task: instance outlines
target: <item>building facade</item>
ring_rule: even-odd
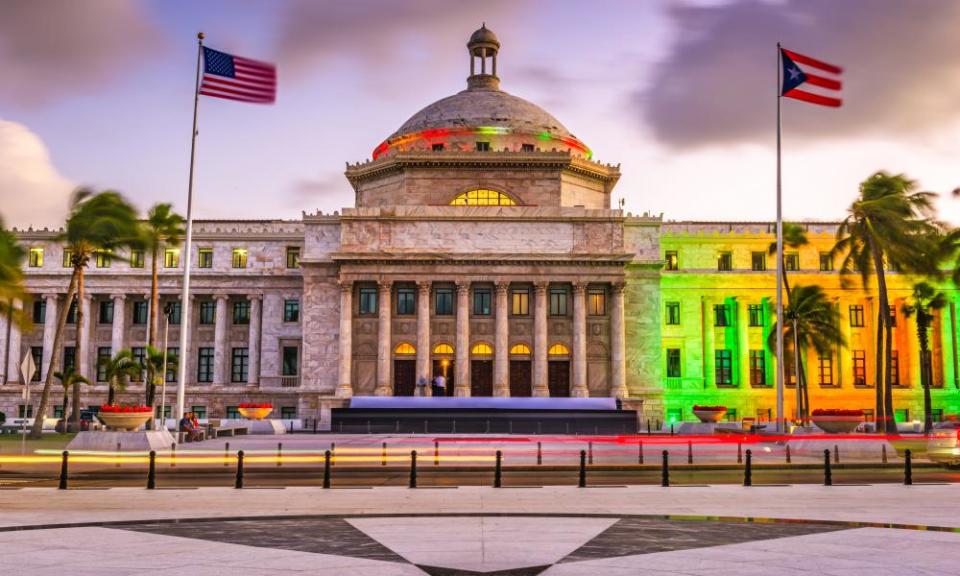
[[[182,258],[179,247],[164,250],[160,264],[161,305],[173,305],[169,326],[161,325],[170,357],[180,357],[179,331],[189,330],[187,407],[205,416],[232,417],[239,402],[271,401],[281,417],[322,419],[353,395],[413,395],[421,382],[442,374],[447,379],[446,394],[461,396],[616,396],[654,421],[689,419],[693,403],[721,403],[731,408],[733,417],[770,418],[774,409],[774,359],[765,344],[771,321],[775,265],[765,254],[774,234],[770,224],[674,222],[611,208],[611,193],[620,176],[619,167],[594,161],[591,150],[542,108],[501,90],[496,72],[500,43],[490,30],[481,27],[469,40],[470,72],[465,90],[425,107],[374,149],[372,160],[348,165],[345,176],[356,193],[355,207],[330,214],[306,214],[298,221],[195,221],[190,319],[178,314]],[[149,306],[150,256],[134,252],[121,259],[95,258],[88,270],[82,334],[70,323],[56,363],[73,364],[94,383],[83,390],[83,405],[103,403],[108,389],[97,362],[123,348],[145,355]],[[788,258],[791,282],[823,284],[841,312],[849,345],[827,358],[804,352],[813,406],[872,408],[874,291],[841,286],[839,275],[823,257],[831,244],[836,225],[809,224],[810,244]],[[30,353],[41,368],[33,385],[35,399],[51,363],[56,312],[64,307],[70,268],[54,230],[18,232],[30,255],[25,270],[33,327],[25,330],[0,319],[0,411],[30,416],[33,408],[21,401],[20,361]],[[948,307],[939,312],[934,326],[935,406],[938,416],[957,412],[959,400],[954,290]],[[914,322],[898,312],[896,334],[898,384],[895,403],[911,418],[922,406]],[[909,296],[910,280],[891,273],[891,300],[898,302]],[[143,384],[134,381],[119,398],[130,403],[143,400]],[[169,371],[166,405],[173,401],[176,373]],[[63,412],[62,402],[53,401],[55,416]],[[84,355],[75,357],[78,338]]]

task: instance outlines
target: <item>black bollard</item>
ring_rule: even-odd
[[[235,484],[235,489],[242,489],[244,484],[244,450],[239,450],[237,454],[237,466]]]
[[[386,442],[382,442],[382,446],[381,463],[382,467],[387,465],[387,444]]]
[[[670,435],[671,437],[674,436],[674,424],[671,423],[670,428]]]
[[[839,464],[840,462],[839,447],[835,443],[834,450],[834,462],[835,464]]]
[[[331,443],[330,445],[330,449],[329,450],[331,454],[331,466],[335,465],[335,443]]]
[[[172,442],[171,447],[171,463],[170,467],[173,468],[176,466],[176,448],[177,444]]]
[[[642,440],[638,440],[638,464],[644,464],[644,455],[643,444]]]
[[[662,455],[662,475],[661,486],[665,487],[669,487],[670,483],[669,474],[669,453],[667,450],[663,450]]]
[[[913,485],[912,472],[912,452],[910,449],[906,449],[904,457],[904,485]]]
[[[149,490],[155,489],[156,472],[155,468],[156,452],[152,450],[149,453],[149,460],[148,469],[147,484],[146,488]]]
[[[224,467],[228,467],[230,459],[229,456],[229,449],[230,445],[229,442],[225,442],[224,455]]]
[[[331,458],[332,454],[330,450],[326,450],[324,454],[324,463],[323,482],[322,487],[326,489],[331,488]]]
[[[739,464],[743,463],[742,447],[742,443],[738,442],[737,451],[737,463]]]
[[[282,443],[278,442],[277,451],[277,462],[276,464],[278,467],[282,466]]]
[[[789,464],[791,463],[791,453],[789,444],[787,444],[785,448],[785,453],[786,463]]]
[[[313,433],[316,434],[317,434],[318,428],[318,418],[314,418],[313,421]]]
[[[62,452],[62,458],[58,489],[62,490],[66,490],[68,487],[68,464],[69,452],[66,450]]]
[[[537,463],[538,465],[542,465],[542,444],[539,440],[537,443]]]
[[[580,452],[580,463],[579,472],[578,487],[582,488],[586,488],[586,453],[583,449]]]
[[[744,471],[744,475],[743,486],[752,486],[752,452],[749,448],[746,452],[746,459]]]
[[[494,484],[494,488],[500,488],[502,485],[502,453],[499,449],[496,453],[495,466]]]
[[[825,448],[824,453],[824,486],[832,486],[832,474],[831,469],[830,450]]]
[[[693,464],[693,456],[692,441],[688,441],[688,448],[687,463],[689,464]]]
[[[439,466],[439,442],[435,440],[434,445],[434,466]]]
[[[409,488],[417,488],[417,454],[416,450],[411,451],[410,471],[409,484]]]
[[[589,440],[588,445],[588,462],[591,466],[593,463],[593,442]]]
[[[881,445],[882,450],[881,457],[883,465],[888,463],[887,451],[886,448],[886,444],[885,443]]]
[[[652,435],[651,426],[650,420],[648,419],[646,424],[647,430],[647,434],[648,436]]]

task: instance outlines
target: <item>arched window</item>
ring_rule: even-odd
[[[493,355],[493,348],[489,344],[481,342],[474,345],[471,350],[471,355]]]
[[[530,348],[526,344],[521,343],[513,345],[510,350],[510,354],[517,355],[529,355],[531,352]]]
[[[516,201],[507,195],[497,191],[486,189],[476,189],[457,195],[450,203],[450,205],[490,206],[509,206],[516,205]]]
[[[416,354],[416,350],[414,346],[409,343],[400,343],[395,349],[395,354],[400,355],[412,355]]]
[[[454,355],[454,348],[450,344],[444,343],[440,343],[435,346],[432,353],[439,355]]]
[[[570,354],[569,349],[564,345],[560,343],[556,343],[548,348],[548,355],[553,356],[565,356]]]

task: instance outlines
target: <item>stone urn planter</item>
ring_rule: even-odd
[[[703,423],[719,423],[727,412],[727,408],[723,406],[703,406],[695,405],[692,410],[695,416]]]
[[[812,416],[812,420],[814,424],[828,434],[850,434],[861,424],[863,415],[862,410],[835,409],[818,409],[813,411]]]
[[[114,406],[106,405],[101,407],[97,415],[100,420],[109,428],[114,430],[129,431],[136,431],[148,421],[152,416],[153,412],[151,408],[147,406]]]
[[[271,404],[242,404],[238,406],[239,413],[245,418],[252,420],[263,420],[272,412],[273,408]]]

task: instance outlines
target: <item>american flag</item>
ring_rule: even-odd
[[[204,59],[204,71],[199,93],[204,95],[246,102],[266,104],[274,103],[276,94],[276,67],[272,64],[235,56],[205,47],[203,47]]]

